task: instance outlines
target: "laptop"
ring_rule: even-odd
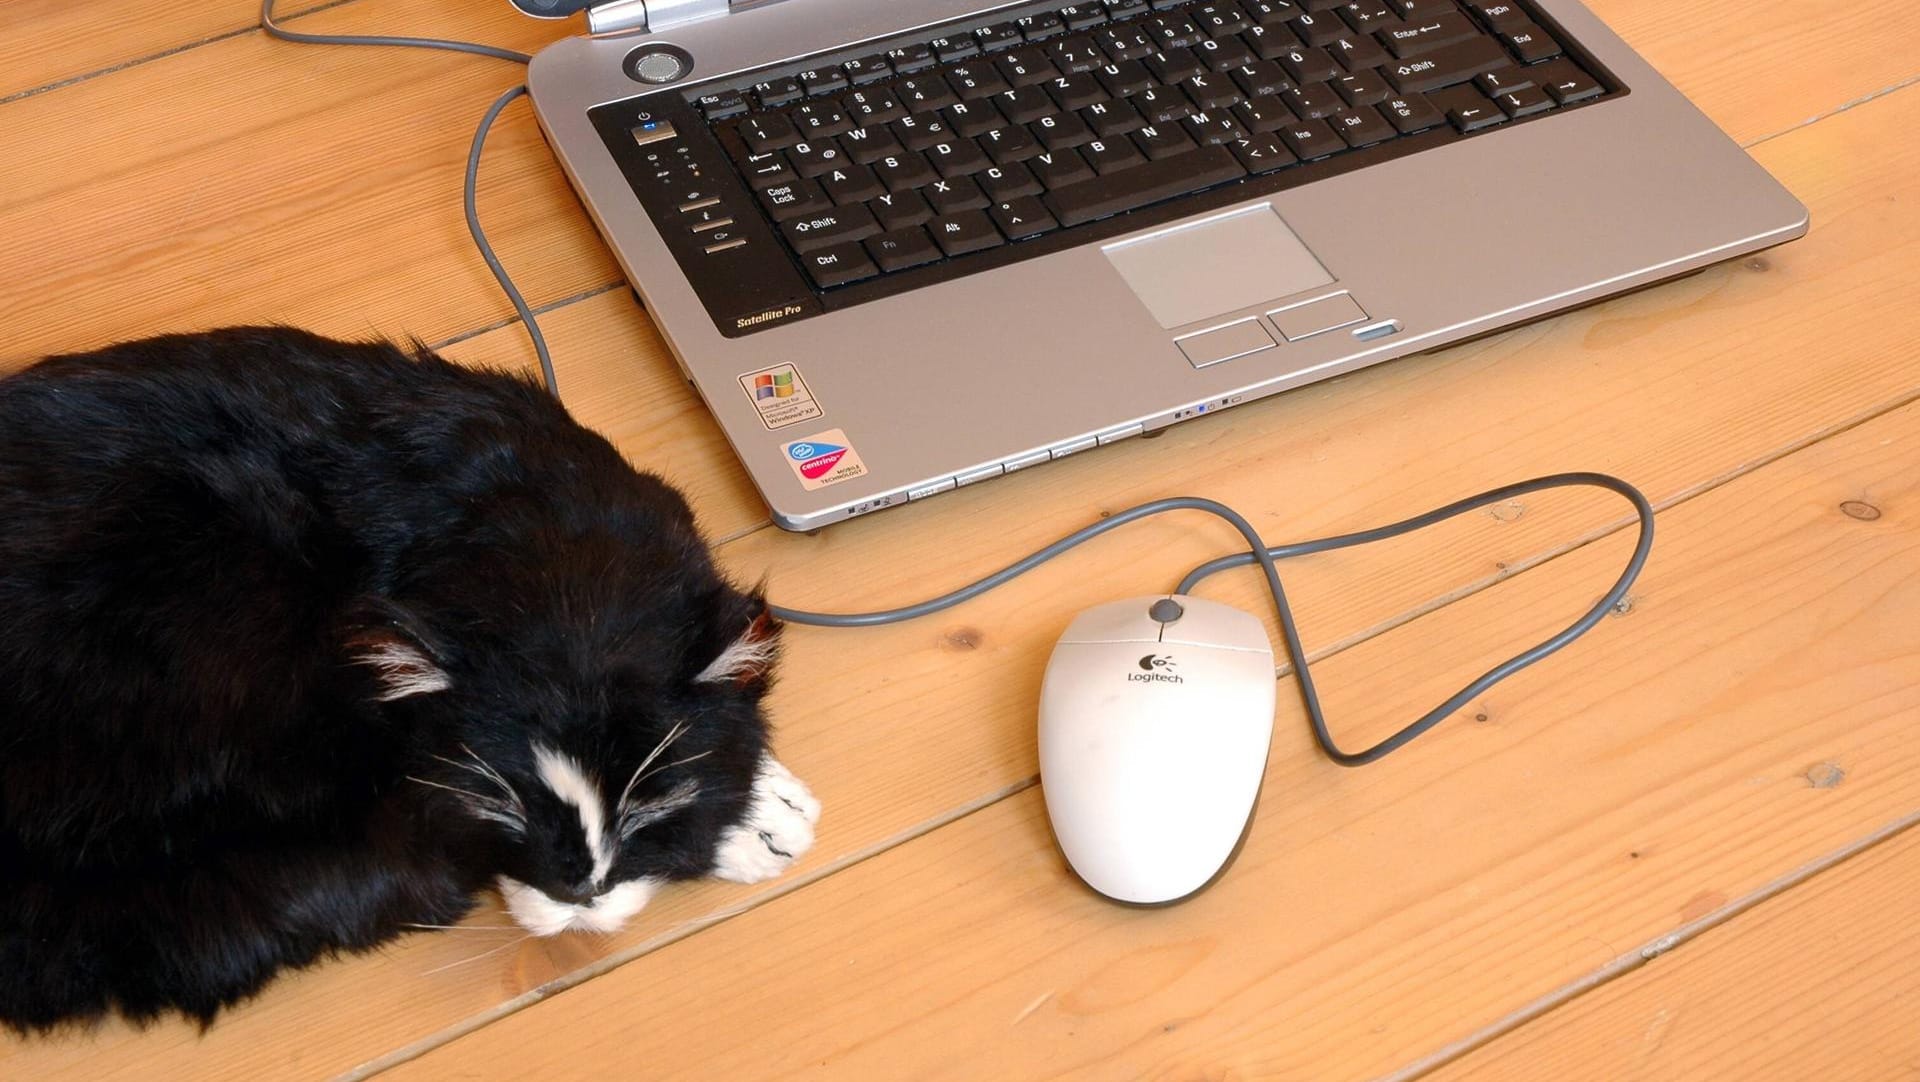
[[[1806,209],[1581,4],[1570,0],[1114,0],[1093,3],[869,0],[514,0],[529,15],[586,17],[589,33],[550,45],[530,65],[530,96],[551,146],[631,283],[782,527],[804,531],[1022,472],[1385,360],[1428,351],[1666,279],[1804,234]]]

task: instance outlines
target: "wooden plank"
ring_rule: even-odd
[[[0,107],[0,144],[13,149],[0,199],[0,234],[8,240],[0,309],[9,312],[9,335],[0,349],[0,371],[53,351],[85,348],[116,339],[237,322],[285,321],[340,335],[411,334],[436,341],[511,317],[511,309],[473,250],[459,202],[466,152],[478,119],[492,98],[524,77],[521,67],[503,61],[419,50],[302,46],[250,33]],[[524,103],[505,113],[490,140],[482,178],[481,212],[493,241],[533,304],[544,304],[617,280],[615,267],[568,188]],[[505,3],[452,0],[361,0],[299,21],[314,32],[441,33],[530,51],[565,32],[568,24],[527,19]]]
[[[1079,888],[1054,852],[1037,792],[1025,792],[762,908],[530,1007],[391,1071],[394,1080],[482,1077],[1113,1079],[1213,1077],[1372,1078],[1393,1070],[1811,861],[1920,808],[1920,750],[1910,738],[1920,690],[1920,405],[1913,405],[1811,447],[1661,515],[1664,540],[1630,617],[1610,622],[1557,668],[1533,668],[1488,697],[1483,724],[1452,724],[1375,767],[1347,772],[1315,756],[1299,720],[1283,709],[1257,821],[1234,869],[1199,899],[1164,911],[1118,908]],[[1369,730],[1380,732],[1437,698],[1461,667],[1551,629],[1621,559],[1625,536],[1572,554],[1333,658],[1324,672]],[[1841,512],[1844,500],[1869,500],[1882,515],[1867,521]]]
[[[1920,1058],[1920,925],[1913,920],[1915,894],[1920,892],[1920,830],[1910,830],[1625,976],[1430,1074],[1432,1082],[1552,1079],[1622,1082],[1692,1078],[1799,1079],[1817,1077],[1827,1082],[1874,1081],[1911,1076]]]
[[[255,22],[246,3],[233,0],[181,0],[159,5],[147,0],[8,0],[5,13],[7,33],[0,35],[0,99],[94,73],[244,29]],[[278,6],[293,13],[312,5],[289,2]]]
[[[1848,312],[1898,313],[1920,249],[1920,212],[1896,194],[1920,166],[1920,149],[1897,137],[1920,121],[1920,94],[1903,93],[1838,116],[1763,147],[1766,162],[1811,200],[1820,225],[1808,240],[1769,256],[1769,272],[1731,269],[1441,357],[1405,362],[1163,438],[1008,480],[998,501],[984,489],[808,538],[766,534],[726,548],[743,578],[773,565],[775,596],[797,603],[918,596],[933,568],[956,579],[993,556],[1017,553],[1098,505],[1102,486],[1133,477],[1110,501],[1189,490],[1231,498],[1275,535],[1328,532],[1431,506],[1461,492],[1553,468],[1617,468],[1668,498],[1766,457],[1828,424],[1912,393],[1909,322],[1866,320],[1842,342],[1831,327]],[[1223,533],[1191,524],[1148,525],[941,620],[865,633],[794,632],[773,707],[781,753],[828,801],[820,846],[805,872],[852,860],[1018,784],[1033,774],[1032,704],[1047,646],[1076,607],[1152,589],[1225,542]],[[112,1026],[81,1050],[0,1045],[0,1065],[42,1077],[188,1074],[228,1078],[342,1070],[442,1030],[479,1021],[508,1001],[648,950],[657,936],[764,894],[713,884],[668,891],[633,931],[610,939],[542,943],[480,959],[487,933],[414,937],[377,956],[329,965],[279,984],[201,1039],[185,1026],[162,1026],[143,1036]],[[1364,558],[1312,561],[1290,572],[1311,642],[1325,643],[1381,621],[1380,596],[1423,602],[1483,578],[1494,560],[1523,561],[1615,512],[1494,519]],[[1372,717],[1405,717],[1412,704],[1354,702],[1353,688],[1401,684],[1383,673],[1358,680],[1323,675],[1336,722],[1348,733]],[[1530,610],[1565,619],[1613,570],[1588,571],[1571,600],[1526,587]],[[1455,684],[1486,664],[1495,649],[1476,638],[1459,659],[1435,661],[1432,673]],[[1539,670],[1545,680],[1579,673],[1584,652]],[[496,360],[522,348],[515,328],[483,351]],[[1207,592],[1254,606],[1242,584],[1222,582]],[[1377,786],[1386,775],[1337,775],[1342,785]],[[1503,628],[1490,642],[1510,648],[1526,635]],[[1437,700],[1445,688],[1420,686],[1421,697]],[[473,922],[501,923],[491,907]]]

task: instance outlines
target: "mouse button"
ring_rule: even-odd
[[[1099,605],[1083,611],[1069,625],[1060,638],[1060,643],[1154,642],[1160,639],[1162,625],[1149,617],[1149,610],[1155,598],[1139,598]]]
[[[1264,626],[1260,619],[1245,611],[1229,605],[1184,597],[1185,614],[1179,622],[1165,625],[1159,640],[1166,644],[1205,646],[1236,650],[1254,650],[1271,654],[1272,646]]]

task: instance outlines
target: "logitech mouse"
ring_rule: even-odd
[[[1272,728],[1276,681],[1272,648],[1260,619],[1230,606],[1182,595],[1158,595],[1099,605],[1075,617],[1055,646],[1044,677],[1039,708],[1039,754],[1043,795],[1056,838],[1072,870],[1096,892],[1132,904],[1162,904],[1184,899],[1210,884],[1233,857],[1250,821],[1265,769]]]

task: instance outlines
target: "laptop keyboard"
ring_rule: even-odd
[[[1203,194],[1227,188],[1243,199],[1623,92],[1529,4],[1510,0],[1107,0],[1038,11],[725,87],[701,87],[689,103],[750,195],[752,211],[737,197],[703,215],[680,204],[669,224],[718,241],[695,245],[701,255],[721,255],[753,244],[736,219],[753,213],[763,259],[785,259],[798,268],[814,302],[803,315],[947,278],[1143,225],[1135,212],[1165,204],[1177,215]],[[724,332],[747,333],[760,325],[736,326],[710,301]],[[760,297],[727,311],[783,310]],[[664,147],[647,159],[660,167]]]

